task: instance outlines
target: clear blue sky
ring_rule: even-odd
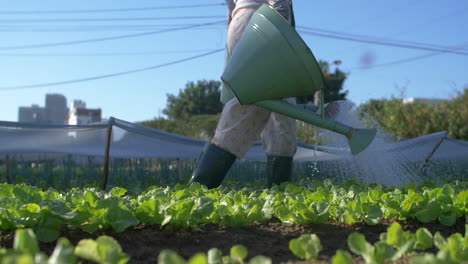
[[[103,38],[149,32],[175,27],[220,21],[225,19],[226,7],[222,5],[223,0],[173,0],[169,1],[153,0],[124,1],[98,0],[63,1],[55,0],[16,0],[4,2],[0,10],[0,120],[17,121],[18,107],[37,104],[43,107],[46,93],[59,93],[66,96],[69,104],[75,99],[82,99],[91,108],[102,108],[104,117],[112,116],[133,122],[147,120],[159,116],[166,105],[166,94],[176,94],[189,81],[204,79],[219,79],[224,66],[224,52],[218,53],[191,61],[143,72],[99,80],[40,88],[8,89],[12,87],[65,81],[128,71],[167,63],[225,47],[226,33],[225,23],[171,32],[73,45],[43,47],[37,44],[58,43]],[[393,40],[413,46],[444,50],[449,48],[461,54],[367,44],[300,33],[318,59],[329,61],[342,60],[341,69],[350,74],[344,88],[350,92],[348,98],[358,105],[370,99],[397,96],[404,90],[405,97],[450,98],[468,84],[468,1],[458,0],[436,0],[352,1],[346,0],[328,1],[294,0],[295,13],[298,26],[335,32],[334,36],[358,37],[366,39],[380,38],[385,42]],[[125,12],[37,13],[43,11],[97,10],[97,9],[133,9]],[[158,10],[154,7],[191,5],[220,4],[212,7],[168,9]],[[408,59],[410,62],[379,66],[379,65]],[[210,18],[185,19],[190,16],[210,16]],[[414,59],[429,54],[434,55],[419,59]],[[22,13],[16,11],[32,11],[32,13]],[[173,17],[170,21],[160,17]]]

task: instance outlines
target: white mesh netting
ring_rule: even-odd
[[[77,177],[80,165],[85,164],[94,168],[102,166],[106,148],[108,130],[112,127],[112,133],[109,152],[114,172],[122,171],[124,167],[127,173],[122,173],[121,178],[127,180],[139,173],[134,168],[149,166],[161,171],[161,164],[136,162],[131,159],[156,160],[190,160],[190,164],[185,166],[186,171],[182,172],[179,167],[174,177],[181,177],[192,169],[194,161],[198,158],[206,142],[146,127],[114,118],[110,119],[104,123],[77,126],[55,125],[42,125],[11,122],[0,122],[0,154],[5,168],[6,160],[15,164],[18,173],[20,168],[38,166],[43,169],[48,166],[51,173],[54,167],[64,168],[72,163]],[[398,142],[386,140],[384,134],[379,134],[367,150],[355,156],[351,155],[346,145],[338,142],[343,139],[336,138],[336,142],[325,146],[317,146],[298,142],[298,150],[294,158],[296,162],[295,176],[306,177],[332,177],[345,179],[359,178],[365,181],[388,184],[403,184],[424,175],[425,179],[445,175],[456,175],[464,179],[468,173],[468,142],[453,139],[447,136],[447,132],[440,132],[421,137]],[[263,162],[266,158],[260,142],[256,142],[242,161]],[[257,169],[255,173],[244,169],[239,169],[234,177],[256,179],[261,178]],[[168,163],[166,169],[172,170],[181,164]],[[95,177],[100,177],[97,171]],[[9,173],[14,174],[10,169]]]

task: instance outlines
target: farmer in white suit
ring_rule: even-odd
[[[296,143],[296,120],[267,110],[254,105],[243,105],[225,89],[223,89],[221,99],[225,105],[213,139],[206,145],[195,169],[189,184],[193,182],[198,182],[210,188],[215,188],[219,186],[232,165],[237,158],[242,158],[250,148],[256,139],[261,137],[264,150],[267,155],[267,177],[269,186],[290,180],[292,172],[292,160],[297,148]],[[291,24],[293,20],[293,15],[290,0],[226,0],[229,11],[227,46],[228,55],[232,54],[254,12],[263,4],[268,4],[276,9]],[[295,98],[288,98],[288,102],[295,103]]]

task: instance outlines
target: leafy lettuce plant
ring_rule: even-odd
[[[79,257],[99,264],[123,264],[127,263],[129,259],[128,255],[123,252],[119,244],[112,237],[104,236],[98,237],[96,241],[91,239],[87,239],[81,240],[76,248],[65,238],[60,238],[51,256],[49,257],[39,250],[39,246],[37,238],[32,229],[19,229],[15,231],[13,249],[0,248],[0,263],[9,264],[73,264],[77,263]]]
[[[234,245],[230,250],[230,255],[223,256],[223,253],[219,249],[215,248],[210,249],[207,254],[203,253],[199,253],[186,260],[175,252],[171,250],[164,250],[159,254],[158,259],[158,264],[272,264],[272,260],[267,257],[259,255],[252,258],[247,262],[246,259],[248,255],[248,250],[244,246],[240,245]]]
[[[305,260],[314,260],[318,259],[320,251],[322,250],[322,246],[321,242],[319,238],[316,234],[304,234],[298,238],[290,240],[289,245],[290,250],[298,257]]]

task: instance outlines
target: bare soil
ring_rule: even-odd
[[[242,244],[248,248],[250,257],[262,255],[272,258],[273,263],[312,263],[302,261],[295,256],[289,249],[289,241],[303,234],[315,233],[320,237],[323,247],[319,260],[313,263],[329,263],[337,249],[348,250],[346,239],[350,233],[357,232],[364,234],[369,242],[373,243],[379,240],[379,235],[386,230],[393,220],[389,220],[384,223],[372,226],[361,224],[349,225],[333,223],[302,225],[294,224],[290,225],[284,224],[275,219],[267,223],[256,223],[238,228],[210,225],[200,226],[198,230],[172,230],[158,226],[139,226],[121,233],[110,231],[103,231],[90,234],[77,230],[64,230],[62,235],[68,238],[75,246],[82,238],[96,238],[101,235],[109,235],[118,240],[124,251],[132,257],[129,263],[156,263],[160,251],[164,249],[171,249],[187,259],[197,253],[206,252],[212,248],[218,248],[227,256],[231,247],[237,244]],[[427,227],[433,234],[438,231],[446,237],[456,232],[464,234],[465,220],[461,219],[453,226],[445,226],[438,223],[428,223],[424,224],[411,220],[400,222],[405,230],[415,231],[421,227]],[[13,240],[13,231],[0,231],[1,247],[11,247]],[[50,254],[55,247],[55,243],[40,243],[41,250]],[[353,260],[359,264],[363,260],[356,256]]]

